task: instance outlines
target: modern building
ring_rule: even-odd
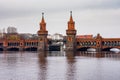
[[[63,40],[63,35],[58,33],[56,33],[52,35],[52,40]]]

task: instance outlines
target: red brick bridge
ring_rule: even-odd
[[[90,48],[99,49],[102,51],[108,51],[112,48],[116,48],[120,49],[120,38],[102,38],[99,33],[96,38],[76,38],[76,50],[85,51]],[[5,39],[1,39],[0,42],[0,51],[6,50],[10,51],[8,50],[12,51],[10,50],[18,50],[16,51],[20,50],[35,51],[37,51],[38,45],[38,39],[32,39],[34,40],[30,39],[28,39],[24,40],[26,39],[13,40]]]
[[[0,40],[0,51],[6,50],[9,51],[20,51],[24,50],[27,51],[25,50],[30,51],[36,51],[38,46],[38,40],[30,40],[32,39],[26,40],[21,40],[23,39],[19,40]]]
[[[96,38],[76,38],[76,43],[77,41],[76,46],[77,44],[76,49],[79,50],[85,50],[85,51],[90,48],[99,49],[97,50],[104,51],[108,51],[112,48],[116,48],[120,49],[120,38],[102,38],[99,33]]]
[[[112,48],[116,48],[120,49],[120,38],[101,38],[103,37],[99,35],[101,34],[96,35],[98,36],[94,38],[77,38],[76,36],[77,30],[75,28],[75,22],[74,22],[72,17],[72,13],[71,11],[70,20],[68,22],[68,27],[66,31],[66,35],[67,35],[65,40],[66,50],[86,50],[90,48],[93,48],[97,50],[95,51],[107,51],[111,49]],[[38,38],[36,39],[24,39],[20,38],[20,36],[13,34],[12,33],[12,37],[10,34],[4,35],[4,38],[0,39],[0,51],[9,50],[34,50],[32,51],[41,50],[48,50],[49,42],[48,38],[47,40],[48,31],[46,29],[46,23],[44,19],[44,13],[42,13],[42,19],[40,23],[40,30],[38,32]]]

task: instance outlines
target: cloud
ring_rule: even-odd
[[[50,12],[57,12],[71,10],[79,10],[94,9],[107,9],[116,8],[120,8],[120,0],[0,0],[0,18],[4,19],[2,18],[21,16],[35,14],[37,14],[43,11]]]
[[[69,19],[69,11],[72,10],[73,12],[73,17],[75,21],[78,34],[95,34],[99,33],[103,34],[103,36],[107,37],[111,37],[112,35],[116,37],[116,36],[120,37],[119,34],[120,34],[119,29],[120,31],[119,24],[120,26],[119,20],[120,22],[120,0],[0,0],[0,24],[1,28],[6,27],[7,27],[10,25],[17,27],[19,32],[25,32],[36,33],[39,28],[39,23],[41,19],[41,13],[44,12],[45,12],[45,19],[47,23],[47,29],[48,29],[50,34],[56,33],[56,32],[64,34],[67,27],[67,22]],[[54,32],[53,30],[54,28]],[[112,31],[113,30],[115,31]]]

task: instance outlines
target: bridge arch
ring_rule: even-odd
[[[118,49],[119,51],[119,48],[115,47],[105,47],[107,48],[103,48],[102,51],[111,51],[112,48],[114,51],[114,49]]]
[[[80,47],[82,48],[78,48],[77,51],[86,51],[91,47]]]
[[[115,52],[120,52],[120,49],[118,48],[111,48],[110,51]]]
[[[93,52],[97,50],[94,48],[89,48],[88,47],[87,51]]]
[[[109,47],[105,48],[103,48],[102,51],[110,51],[111,48]]]
[[[0,51],[1,51],[5,50],[3,48],[3,43],[0,43]]]
[[[37,47],[28,47],[23,50],[27,51],[37,51]]]
[[[6,49],[9,51],[19,51],[19,48],[17,47],[11,47]]]
[[[0,51],[3,51],[3,48],[0,48]]]

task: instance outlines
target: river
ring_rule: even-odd
[[[86,52],[48,52],[1,52],[0,55],[0,80],[120,80],[120,53],[104,52],[101,53],[91,52],[92,53]]]

